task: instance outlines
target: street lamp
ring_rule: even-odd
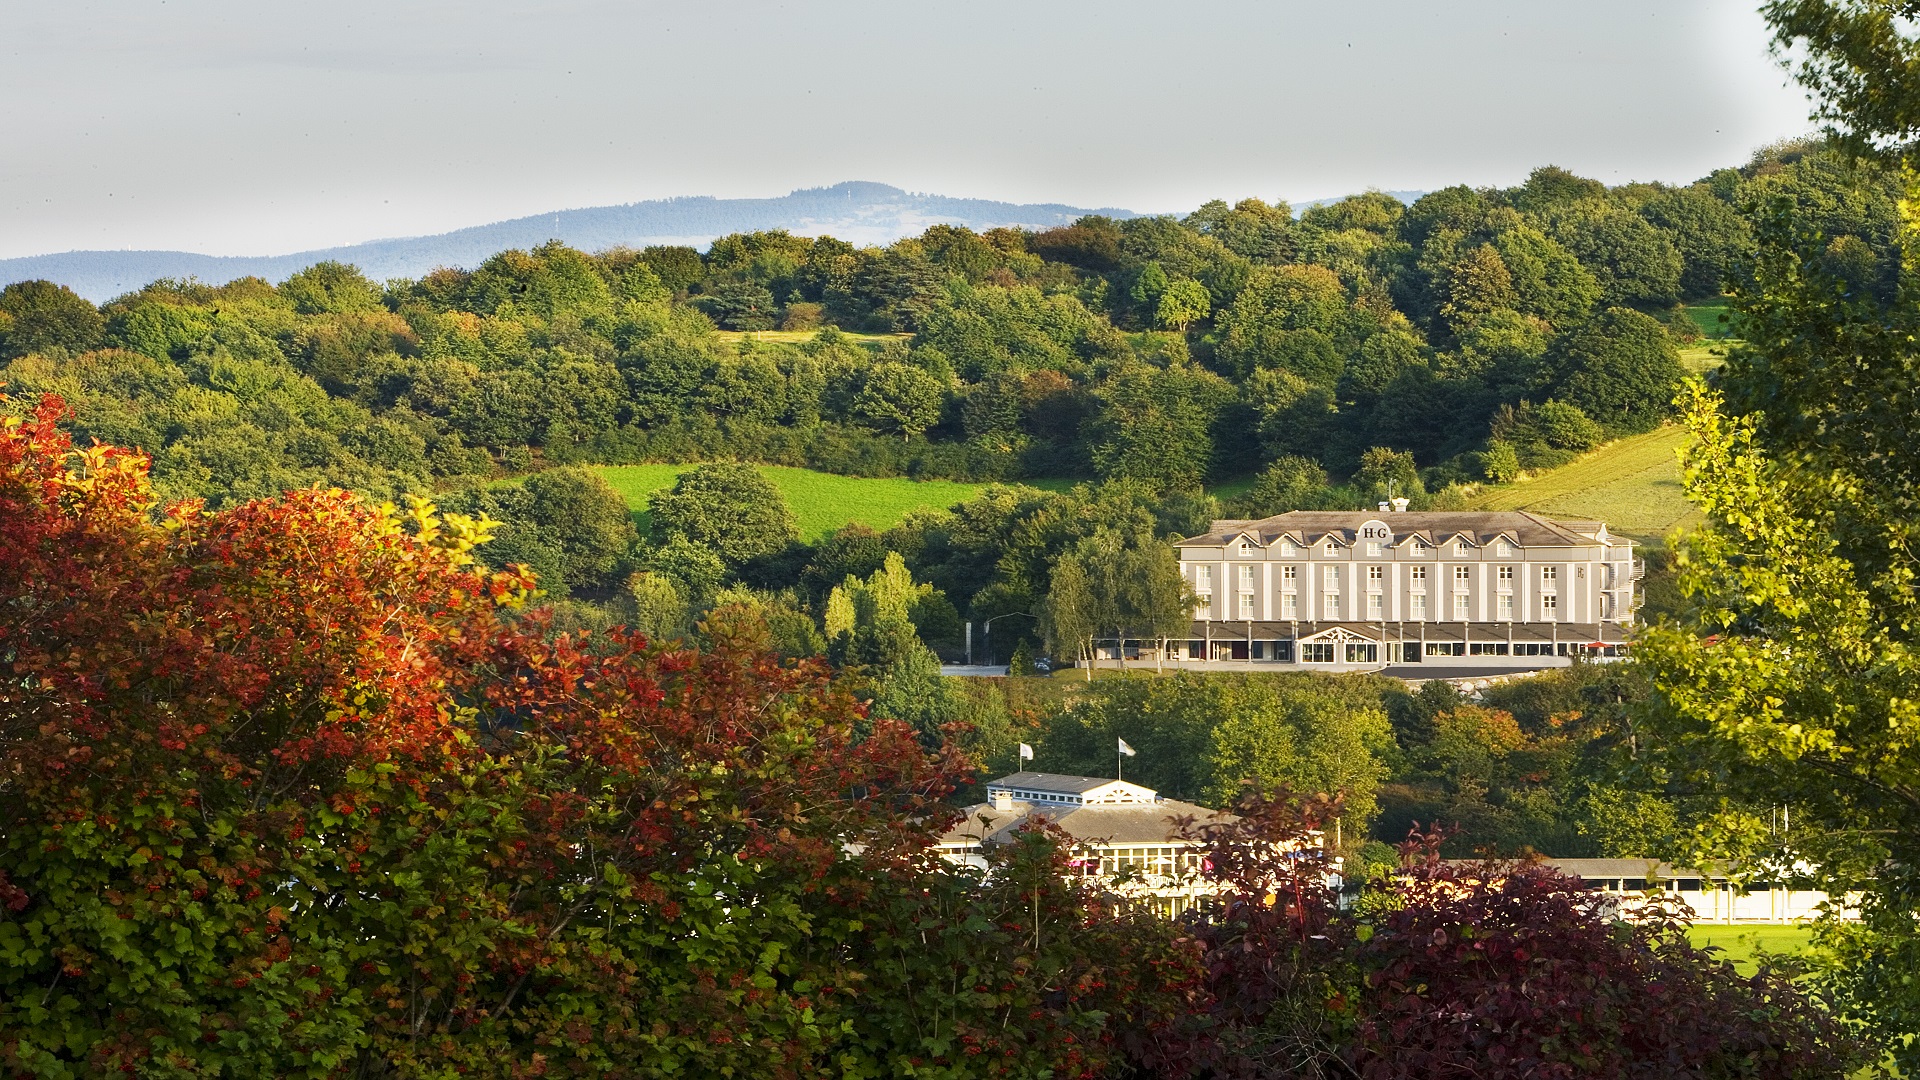
[[[983,647],[986,654],[987,663],[991,665],[993,657],[990,640],[991,623],[999,619],[1011,616],[1035,617],[1029,613],[1021,612],[1008,612],[985,619],[983,623]]]

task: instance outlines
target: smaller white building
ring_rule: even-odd
[[[1023,771],[988,782],[988,801],[966,808],[965,817],[940,839],[936,850],[955,863],[985,867],[985,851],[1008,840],[1024,824],[1037,818],[1052,822],[1076,841],[1074,865],[1083,876],[1106,878],[1113,888],[1166,915],[1178,915],[1214,888],[1201,877],[1203,852],[1198,844],[1178,837],[1182,817],[1200,822],[1232,820],[1231,815],[1187,802],[1164,798],[1156,790],[1121,780]]]

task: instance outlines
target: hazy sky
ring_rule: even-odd
[[[355,0],[0,0],[0,257],[82,248],[176,248],[218,254],[266,254],[447,229],[548,210],[692,194],[763,196],[855,178],[950,195],[1182,212],[1211,197],[1313,198],[1366,190],[1514,183],[1536,164],[1555,163],[1612,183],[1638,178],[1688,182],[1768,141],[1808,130],[1807,104],[1768,57],[1755,0],[1161,0],[821,0],[812,4],[712,0],[666,3]]]

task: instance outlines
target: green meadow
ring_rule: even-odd
[[[1686,499],[1681,485],[1677,455],[1684,431],[1671,425],[1651,432],[1614,441],[1560,468],[1510,484],[1484,489],[1471,498],[1472,510],[1522,510],[1551,517],[1603,520],[1613,532],[1657,543],[1677,527],[1692,521],[1698,512]]]
[[[758,470],[780,490],[794,513],[803,539],[814,542],[850,523],[860,523],[881,531],[897,524],[911,511],[926,508],[943,509],[978,495],[992,485],[941,480],[848,477],[795,467],[757,466]],[[679,475],[696,467],[692,464],[648,464],[642,465],[593,467],[627,500],[644,530],[651,493],[672,487]],[[1047,490],[1067,490],[1075,482],[1067,480],[1031,480],[1022,484]]]
[[[772,344],[800,344],[813,341],[820,331],[814,330],[789,331],[785,330],[735,331],[720,330],[715,333],[719,339],[737,345],[744,340],[750,339],[756,342]],[[874,350],[889,342],[906,342],[911,340],[911,334],[875,334],[848,332],[842,331],[841,335],[844,340]]]
[[[1732,961],[1742,974],[1750,975],[1757,970],[1757,959],[1763,954],[1781,955],[1797,953],[1809,947],[1812,935],[1811,927],[1792,924],[1729,925],[1700,923],[1688,928],[1688,939],[1697,947],[1717,947],[1722,958]]]

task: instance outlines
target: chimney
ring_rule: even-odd
[[[1394,512],[1399,513],[1406,512],[1410,502],[1408,498],[1401,497],[1391,500]]]
[[[1381,513],[1388,513],[1391,504],[1387,501],[1382,501],[1378,503],[1378,511]]]
[[[997,812],[1008,813],[1012,812],[1012,797],[1010,792],[1004,789],[995,789],[990,794],[993,809]]]

